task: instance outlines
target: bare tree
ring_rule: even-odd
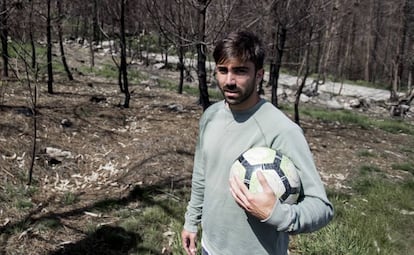
[[[121,57],[121,62],[119,71],[122,77],[123,90],[125,95],[125,98],[123,106],[126,108],[129,108],[130,96],[128,80],[127,64],[126,57],[126,49],[125,18],[125,11],[128,0],[121,0],[120,21],[120,35]]]
[[[272,1],[272,5],[270,9],[270,14],[273,30],[271,31],[272,37],[271,35],[272,44],[270,58],[270,73],[269,84],[272,90],[271,101],[275,106],[278,106],[277,95],[279,74],[282,63],[282,59],[286,50],[286,45],[289,39],[288,37],[289,33],[293,34],[298,33],[299,29],[311,16],[309,12],[306,9],[308,5],[308,1],[297,1],[293,0],[285,1],[276,1]],[[292,44],[291,49],[295,47],[300,51],[304,46],[299,44]],[[294,38],[298,41],[297,37]]]
[[[199,83],[199,91],[200,93],[199,98],[199,102],[203,108],[205,111],[211,104],[209,97],[207,83],[206,60],[206,49],[207,51],[206,44],[205,36],[206,20],[206,12],[208,7],[212,0],[197,0],[196,4],[194,5],[198,12],[198,27],[197,42],[196,46],[197,50],[197,71]]]
[[[398,36],[399,42],[393,65],[392,81],[390,101],[397,101],[399,97],[397,93],[399,90],[401,85],[402,79],[404,61],[404,57],[406,48],[405,47],[407,38],[408,28],[408,11],[409,0],[404,0],[402,7],[402,14],[404,14],[400,16],[400,35]]]
[[[52,55],[52,39],[51,12],[51,0],[47,0],[47,9],[46,24],[47,44],[47,63],[48,83],[47,81],[48,87],[48,93],[52,94],[54,93],[53,88],[53,76]]]
[[[7,25],[8,17],[7,0],[3,0],[1,4],[0,23],[1,25],[0,34],[2,46],[2,52],[3,66],[3,70],[2,74],[4,78],[9,76],[8,71],[8,62],[9,58],[8,47],[8,23]]]
[[[163,37],[176,48],[178,56],[178,61],[177,65],[180,74],[179,78],[178,91],[179,95],[183,92],[183,88],[185,71],[185,52],[187,47],[193,43],[185,38],[188,37],[188,27],[185,26],[186,22],[185,23],[186,18],[191,16],[189,8],[192,6],[186,1],[154,1],[146,0],[146,8],[151,17],[152,23],[159,29],[161,37]],[[161,5],[162,2],[163,8]]]
[[[64,48],[63,41],[62,22],[63,13],[62,12],[62,0],[57,0],[56,4],[57,4],[57,12],[58,17],[57,22],[57,26],[59,42],[59,46],[61,55],[61,60],[68,78],[69,80],[73,80],[73,77],[69,67],[67,63]]]
[[[272,53],[270,63],[270,73],[269,84],[271,87],[272,92],[271,97],[271,101],[273,105],[278,106],[277,96],[278,82],[279,77],[280,69],[282,65],[282,59],[286,41],[287,33],[287,29],[285,25],[281,23],[277,23],[276,27],[278,28],[274,31],[272,37],[274,41],[272,49]]]
[[[37,68],[36,53],[36,48],[34,38],[34,25],[35,27],[33,20],[34,5],[34,1],[30,1],[29,20],[29,33],[31,49],[31,68],[33,69]],[[37,70],[35,73],[37,74]],[[37,80],[37,77],[36,78]]]
[[[299,69],[298,75],[300,78],[300,84],[297,90],[294,105],[294,119],[297,124],[300,125],[299,107],[300,99],[308,77],[310,75],[310,71],[311,65],[310,60],[311,52],[313,48],[312,45],[314,34],[314,30],[316,30],[317,16],[318,15],[314,15],[319,11],[316,5],[315,6],[316,1],[306,0],[302,2],[301,11],[309,18],[306,18],[302,24],[303,29],[307,35],[304,41],[304,50],[303,59]],[[306,14],[311,14],[307,16]]]
[[[30,64],[27,62],[28,56],[28,52],[22,47],[23,43],[20,44],[12,45],[12,48],[17,57],[16,61],[22,64],[24,68],[24,75],[22,78],[18,69],[12,68],[11,69],[20,84],[27,85],[28,96],[29,106],[32,118],[32,137],[31,156],[30,163],[28,171],[28,178],[27,185],[31,186],[33,178],[33,171],[36,158],[36,154],[38,135],[37,137],[38,125],[37,121],[38,115],[37,103],[38,93],[38,85],[37,80],[32,78],[38,76],[37,71],[38,73],[38,68],[31,68]]]

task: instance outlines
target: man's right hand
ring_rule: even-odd
[[[190,232],[186,230],[183,230],[181,234],[183,248],[184,248],[187,254],[188,255],[195,255],[197,251],[196,245],[197,241],[197,233]]]

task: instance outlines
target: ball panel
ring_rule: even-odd
[[[268,148],[262,147],[254,147],[242,154],[244,157],[251,165],[269,163],[273,163],[273,161],[275,157],[276,152],[273,150],[269,150]]]
[[[258,193],[263,192],[263,189],[257,177],[257,176],[256,172],[254,172],[251,177],[250,181],[249,190],[253,193]]]
[[[284,185],[282,181],[279,177],[277,172],[274,170],[264,170],[263,173],[269,185],[278,198],[279,198],[284,194],[286,190]]]
[[[298,173],[298,171],[296,167],[293,163],[287,156],[283,157],[280,167],[283,171],[290,184],[291,187],[300,187],[301,183],[300,177]]]

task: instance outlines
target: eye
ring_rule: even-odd
[[[218,67],[217,70],[218,73],[223,74],[227,74],[228,70],[227,68],[223,67]]]
[[[235,74],[240,75],[244,75],[248,73],[248,68],[235,68],[234,71]]]

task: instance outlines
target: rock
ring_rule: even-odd
[[[56,148],[50,147],[46,147],[45,152],[48,157],[52,159],[57,161],[61,161],[64,159],[73,158],[73,156],[71,152],[70,151],[66,151]]]
[[[359,99],[353,99],[349,101],[349,106],[352,108],[357,108],[361,107],[361,103]]]
[[[91,103],[92,102],[98,103],[102,102],[106,102],[107,98],[106,100],[106,97],[97,95],[93,96],[90,98]]]
[[[334,98],[330,99],[330,100],[326,102],[326,106],[330,109],[338,110],[343,109],[344,109],[344,106],[339,103],[335,98]]]
[[[300,99],[301,102],[306,103],[310,101],[312,99],[310,97],[305,94],[301,94]]]
[[[73,124],[71,121],[65,118],[66,119],[62,119],[61,122],[61,126],[65,128],[68,128],[72,126]]]
[[[157,70],[160,70],[165,68],[165,67],[164,63],[157,63],[153,65],[153,68]]]
[[[183,105],[179,104],[171,104],[166,107],[171,111],[178,112],[184,112],[184,108]]]

